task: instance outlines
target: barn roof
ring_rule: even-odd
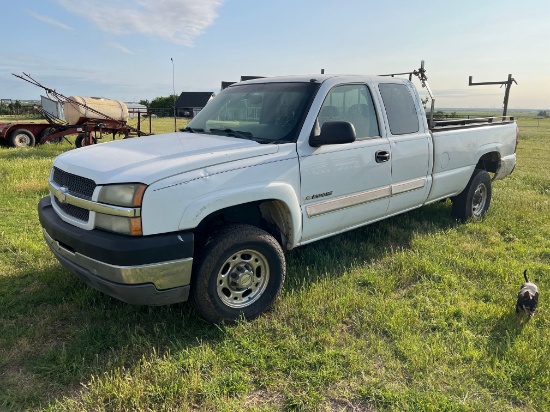
[[[247,75],[249,76],[241,76],[241,81],[245,81],[257,79],[264,78],[264,76],[253,76]]]
[[[228,87],[237,82],[229,81],[222,81],[221,84],[221,90],[223,90]]]
[[[206,104],[214,94],[214,92],[182,92],[176,102],[176,107],[183,108],[203,108]]]

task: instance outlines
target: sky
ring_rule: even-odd
[[[550,109],[550,0],[527,0],[520,3],[510,0],[466,0],[453,2],[397,0],[132,0],[36,0],[18,1],[0,0],[1,31],[0,99],[37,100],[44,91],[11,75],[27,73],[41,83],[67,96],[94,96],[132,102],[189,91],[220,91],[221,81],[238,81],[241,75],[271,76],[320,73],[323,68],[327,74],[381,74],[413,71],[424,59],[429,83],[439,108],[502,108],[505,90],[496,85],[468,87],[468,77],[473,76],[473,82],[506,81],[510,73],[518,84],[511,87],[509,109]]]

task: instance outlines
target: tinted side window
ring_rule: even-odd
[[[372,98],[369,90],[365,85],[357,84],[334,87],[328,94],[320,110],[318,118],[320,128],[325,121],[347,121],[353,124],[356,132],[356,137],[372,137],[380,135],[376,115]]]
[[[391,132],[394,135],[398,135],[419,132],[419,123],[415,105],[409,89],[404,84],[388,84],[384,83],[379,85],[379,89],[383,100],[388,119]]]

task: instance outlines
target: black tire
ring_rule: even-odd
[[[203,317],[212,323],[232,322],[242,317],[252,319],[264,313],[271,308],[282,288],[286,274],[285,259],[282,248],[275,238],[263,230],[253,226],[242,224],[232,224],[224,227],[209,238],[201,252],[193,276],[191,287],[191,302]]]
[[[9,144],[13,147],[21,148],[24,147],[29,147],[34,146],[36,141],[33,133],[25,129],[17,129],[10,133]]]
[[[62,141],[62,137],[60,136],[56,138],[51,140],[45,141],[44,140],[48,135],[53,133],[57,130],[53,127],[48,127],[41,132],[39,138],[41,139],[39,140],[41,144],[48,144],[59,143]]]
[[[82,133],[78,134],[75,140],[75,146],[78,148],[86,146],[90,145],[89,144],[87,138],[86,140],[86,135],[85,133]],[[97,139],[94,137],[92,137],[92,144],[97,144]]]
[[[460,194],[453,198],[452,213],[453,217],[462,220],[473,219],[478,220],[484,217],[490,206],[491,198],[492,194],[491,179],[486,170],[476,168],[467,186]]]

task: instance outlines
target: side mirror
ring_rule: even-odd
[[[332,144],[340,144],[351,143],[355,141],[356,137],[355,129],[352,123],[345,121],[327,121],[321,126],[320,134],[316,136],[314,132],[315,127],[309,139],[310,146],[315,147]]]

